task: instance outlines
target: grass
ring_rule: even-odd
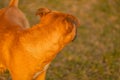
[[[68,13],[72,14],[79,18],[81,25],[78,29],[77,36],[76,40],[71,43],[61,51],[53,61],[47,73],[47,80],[120,80],[120,30],[120,9],[119,4],[120,6],[120,1],[118,0],[20,0],[20,7],[26,14],[32,26],[38,22],[38,18],[34,15],[36,10],[40,7],[47,7],[51,9],[57,10]],[[8,0],[3,0],[0,4],[1,7],[5,6],[10,1]]]

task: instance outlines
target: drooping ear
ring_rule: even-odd
[[[47,8],[39,8],[36,13],[36,15],[39,15],[41,17],[51,12],[51,10]]]
[[[68,14],[66,18],[67,21],[73,24],[78,27],[80,26],[80,23],[78,19],[72,15],[70,15]]]

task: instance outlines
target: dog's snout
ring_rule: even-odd
[[[79,20],[75,17],[71,15],[67,15],[67,19],[66,17],[67,21],[68,21],[75,25],[75,26],[79,27],[80,25],[80,24]]]

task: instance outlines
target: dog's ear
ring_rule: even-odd
[[[80,26],[80,24],[79,20],[75,17],[71,15],[67,15],[66,20],[71,23],[78,27]]]
[[[36,15],[39,15],[41,17],[51,12],[51,10],[47,8],[39,8],[36,13]]]

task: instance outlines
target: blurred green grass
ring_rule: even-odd
[[[29,20],[31,25],[37,24],[36,23],[40,20],[35,15],[36,10],[41,7],[46,7],[51,9],[60,11],[72,14],[79,18],[81,25],[78,29],[77,33],[77,37],[76,40],[71,43],[61,51],[53,61],[48,70],[47,75],[47,80],[97,80],[120,80],[120,12],[120,0],[20,0],[19,6],[26,15]],[[1,8],[8,5],[9,0],[1,0],[0,3],[0,8]]]

